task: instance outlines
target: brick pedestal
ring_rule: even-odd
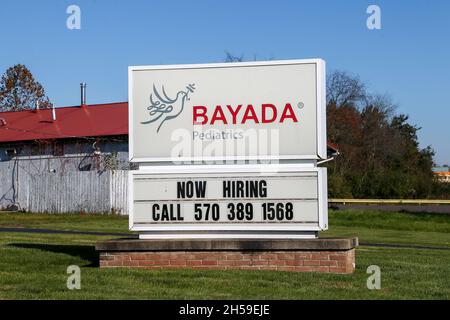
[[[299,240],[232,240],[226,239],[204,240],[150,240],[126,239],[103,241],[97,242],[96,248],[100,256],[100,267],[125,267],[155,269],[172,268],[211,269],[222,270],[233,269],[256,270],[271,270],[309,272],[342,273],[352,273],[355,268],[355,248],[358,244],[358,238],[321,238],[323,239]]]

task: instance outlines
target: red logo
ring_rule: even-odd
[[[264,124],[277,122],[282,123],[285,121],[291,121],[295,123],[299,121],[290,102],[286,103],[281,113],[279,113],[277,107],[273,104],[263,104],[255,110],[252,104],[248,104],[247,106],[239,105],[235,106],[227,105],[224,107],[217,105],[212,112],[205,106],[199,105],[193,107],[193,124],[198,125],[231,124],[241,124],[252,123],[257,124],[261,123]]]

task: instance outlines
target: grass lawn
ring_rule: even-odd
[[[357,248],[356,260],[357,266],[353,275],[343,275],[265,271],[144,270],[122,269],[100,269],[96,266],[98,258],[93,246],[97,240],[113,237],[84,235],[13,233],[0,232],[0,299],[216,299],[450,299],[450,293],[450,250],[444,250],[361,246]],[[361,242],[429,246],[450,247],[450,215],[437,215],[394,213],[371,211],[331,211],[329,219],[330,230],[320,236],[358,236]],[[127,233],[127,217],[96,215],[46,215],[0,212],[0,227],[18,227]],[[375,264],[381,267],[381,290],[370,290],[366,289],[367,267]],[[67,290],[66,285],[68,265],[79,265],[81,269],[81,290]]]

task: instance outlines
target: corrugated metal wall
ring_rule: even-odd
[[[128,171],[123,170],[98,172],[94,171],[68,171],[62,174],[47,172],[38,174],[34,174],[19,162],[9,161],[0,163],[0,208],[5,208],[10,205],[15,204],[19,205],[20,209],[33,212],[67,213],[72,212],[109,213],[128,214],[127,205],[127,185]]]
[[[109,171],[110,178],[109,181],[109,188],[110,186],[109,194],[110,202],[109,207],[111,212],[123,214],[128,214],[128,208],[127,204],[128,198],[128,171],[122,170],[116,170],[114,171]]]

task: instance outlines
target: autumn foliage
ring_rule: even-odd
[[[7,69],[0,81],[0,111],[11,111],[28,110],[36,108],[36,104],[39,103],[39,108],[48,108],[52,106],[49,99],[46,95],[42,85],[34,79],[33,75],[27,67],[21,64],[17,64]]]
[[[328,164],[329,188],[330,197],[371,198],[411,198],[448,197],[448,190],[435,181],[432,171],[434,153],[430,146],[423,149],[419,148],[417,133],[420,128],[408,123],[408,115],[395,114],[395,106],[387,96],[373,96],[368,93],[363,83],[357,77],[338,71],[328,75],[327,88],[327,121],[328,139],[338,146],[340,153],[336,160]]]

